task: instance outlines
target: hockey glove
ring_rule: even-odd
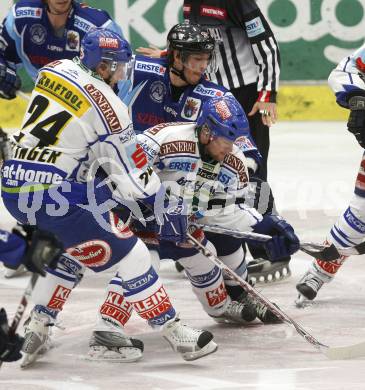
[[[60,256],[64,251],[63,245],[56,237],[53,233],[48,232],[40,230],[36,230],[32,236],[32,241],[26,253],[23,263],[29,271],[41,274],[43,276],[45,276],[45,267],[55,268],[58,260]]]
[[[272,239],[266,242],[262,243],[267,253],[269,260],[273,262],[289,256],[293,254],[299,250],[300,244],[298,237],[296,235],[292,226],[284,220],[276,216],[270,214],[263,217],[263,220],[254,226],[253,232],[272,236]],[[251,241],[250,239],[250,244],[254,246],[259,244]]]
[[[365,148],[365,97],[361,96],[354,96],[349,99],[349,103],[350,113],[347,125],[348,129],[356,138],[361,147]]]
[[[19,360],[22,356],[20,352],[23,344],[24,340],[23,338],[16,334],[15,335],[9,334],[9,328],[7,316],[5,311],[2,307],[0,310],[0,361],[5,362],[11,362]]]
[[[20,89],[21,85],[21,81],[18,75],[17,77],[15,66],[12,66],[8,63],[2,58],[0,56],[0,98],[6,99],[10,100],[16,98],[16,91]]]
[[[169,199],[164,199],[164,209],[163,213],[158,213],[155,209],[156,221],[158,225],[158,230],[157,232],[161,240],[173,241],[177,243],[181,243],[186,241],[187,235],[186,237],[187,231],[188,223],[186,211],[186,206],[183,200],[183,198],[170,196]]]

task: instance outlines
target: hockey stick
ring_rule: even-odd
[[[33,273],[29,282],[25,290],[18,306],[16,312],[9,329],[9,333],[14,335],[16,331],[22,318],[29,301],[29,297],[30,297],[39,276],[39,274],[35,273]]]
[[[249,294],[265,306],[284,322],[295,328],[295,329],[304,339],[321,352],[326,354],[326,352],[329,348],[327,345],[323,344],[316,339],[278,307],[268,300],[247,282],[233,271],[216,256],[190,234],[187,234],[188,239],[194,246],[201,253],[221,269],[232,279],[238,282],[241,287]]]
[[[365,242],[359,244],[353,247],[345,248],[337,248],[332,244],[331,246],[309,242],[300,242],[300,250],[315,258],[329,262],[337,259],[341,256],[360,255],[365,253]],[[243,232],[233,229],[223,228],[217,225],[211,225],[201,224],[194,222],[193,225],[206,231],[214,233],[229,235],[233,237],[248,239],[252,239],[263,242],[270,240],[271,236],[250,232]]]
[[[298,334],[314,347],[322,353],[329,359],[334,360],[350,359],[365,356],[365,342],[354,344],[349,346],[339,347],[330,347],[320,342],[310,334],[300,325],[279,308],[268,300],[248,283],[234,272],[217,257],[190,234],[187,234],[188,240],[193,244],[196,249],[220,268],[225,271],[226,274],[234,280],[237,281],[242,288],[255,299],[260,302],[273,312],[277,317],[289,325],[295,328]]]
[[[25,289],[18,306],[14,317],[10,326],[8,330],[8,334],[10,335],[14,335],[15,334],[20,322],[22,318],[29,301],[29,297],[30,297],[39,276],[39,274],[35,273],[33,273],[28,284]],[[1,366],[3,362],[0,362],[0,368],[2,367]]]

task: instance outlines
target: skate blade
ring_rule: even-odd
[[[192,361],[196,360],[213,353],[217,351],[218,350],[218,346],[215,342],[211,341],[209,343],[200,350],[195,352],[187,352],[182,354],[183,359],[186,361]]]
[[[23,369],[28,368],[31,366],[37,361],[37,357],[39,356],[38,352],[37,352],[33,354],[24,353],[23,351],[23,358],[20,367],[21,368]]]
[[[291,276],[291,272],[289,267],[284,267],[274,272],[269,272],[257,273],[249,274],[249,279],[250,283],[257,284],[276,283],[284,280],[290,277]]]
[[[298,308],[305,308],[313,305],[313,302],[305,298],[303,295],[299,294],[296,300],[295,301],[295,306]]]
[[[140,349],[134,348],[123,348],[123,352],[118,352],[109,350],[105,347],[97,348],[94,347],[94,349],[89,350],[88,354],[84,358],[85,360],[98,362],[121,363],[132,363],[142,359],[143,355]]]

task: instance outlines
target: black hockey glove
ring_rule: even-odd
[[[23,263],[26,267],[26,268],[32,272],[38,273],[45,277],[45,267],[55,268],[58,260],[60,256],[64,251],[63,245],[56,237],[53,233],[48,232],[40,230],[36,230],[32,235],[32,240],[30,245],[26,253]]]
[[[349,99],[349,107],[351,111],[349,117],[347,125],[348,129],[356,138],[361,147],[365,148],[365,97],[361,96],[354,96]]]
[[[20,352],[24,341],[24,339],[17,334],[9,334],[9,328],[7,316],[5,311],[2,307],[0,310],[0,362],[12,362],[20,359],[22,356]]]
[[[2,58],[0,58],[0,98],[10,100],[16,98],[16,91],[20,89],[21,85],[21,81],[19,77],[16,73],[16,69],[8,63]]]

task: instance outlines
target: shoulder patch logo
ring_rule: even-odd
[[[245,22],[246,30],[247,34],[249,38],[254,37],[261,34],[265,32],[265,29],[262,22],[260,17],[257,17],[247,22]]]
[[[20,7],[15,9],[15,15],[13,15],[17,18],[24,18],[28,17],[31,18],[35,18],[40,19],[42,16],[42,8],[28,7]]]

